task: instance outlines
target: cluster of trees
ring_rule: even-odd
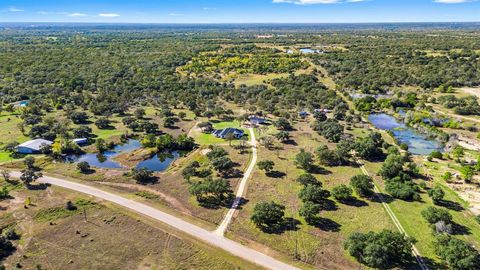
[[[418,187],[412,180],[411,175],[414,175],[418,173],[418,168],[416,168],[415,164],[409,161],[408,155],[401,155],[396,147],[390,147],[388,155],[381,167],[379,174],[384,180],[386,184],[386,191],[395,198],[406,200],[419,200]]]
[[[453,109],[456,114],[465,115],[480,115],[480,105],[478,102],[478,98],[474,96],[461,97],[457,97],[453,95],[445,95],[437,98],[438,103],[447,108]]]
[[[155,134],[148,134],[143,137],[141,142],[144,147],[156,147],[160,151],[164,151],[169,150],[167,151],[178,150],[189,151],[193,150],[196,146],[196,144],[193,138],[189,137],[185,134],[180,135],[176,138],[169,134],[165,134],[158,136],[153,135]]]
[[[479,251],[466,242],[462,240],[452,237],[446,234],[440,234],[436,236],[434,245],[435,249],[435,253],[443,260],[449,269],[461,270],[480,269],[480,255]]]
[[[182,175],[189,184],[189,192],[195,197],[199,204],[206,207],[213,208],[227,206],[232,202],[234,195],[230,183],[227,179],[221,178],[213,179],[211,176],[212,172],[211,168],[217,171],[221,177],[225,177],[232,176],[235,172],[234,167],[237,165],[228,157],[228,153],[224,148],[217,146],[211,146],[207,156],[210,162],[209,166],[205,167],[197,161],[193,161],[181,170]],[[200,178],[193,181],[193,177]]]
[[[302,61],[298,55],[291,55],[281,54],[276,50],[265,48],[260,48],[248,44],[248,50],[244,50],[244,46],[236,46],[232,48],[228,48],[222,51],[202,54],[192,58],[191,62],[181,68],[184,71],[197,74],[214,73],[227,73],[234,72],[238,74],[251,73],[259,74],[276,73],[290,73],[302,68],[306,68],[308,64]]]
[[[384,230],[380,232],[354,233],[348,237],[344,244],[344,247],[346,251],[360,262],[372,268],[385,269],[390,269],[409,264],[412,260],[412,245],[416,241],[412,238],[408,238],[403,233]]]
[[[337,44],[345,44],[347,50],[337,50],[324,54],[314,54],[310,56],[316,64],[324,66],[340,86],[345,89],[360,90],[366,93],[376,93],[387,92],[390,88],[408,85],[416,86],[426,89],[433,89],[439,87],[447,88],[451,86],[474,86],[480,84],[480,74],[479,70],[480,56],[475,52],[478,41],[477,37],[470,36],[476,41],[469,42],[470,38],[465,38],[464,33],[449,36],[440,34],[427,36],[423,33],[399,33],[374,32],[361,35],[344,35],[334,39],[327,35],[322,42],[333,42]],[[433,51],[438,53],[429,54]]]

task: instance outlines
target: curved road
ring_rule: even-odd
[[[297,270],[298,268],[282,262],[266,255],[262,253],[219,235],[192,224],[174,216],[142,203],[125,198],[121,196],[86,185],[74,182],[46,176],[44,176],[37,181],[73,190],[103,199],[114,203],[167,224],[178,230],[188,234],[207,243],[224,250],[236,256],[268,269],[274,269]],[[21,174],[18,172],[12,172],[10,176],[18,178]]]
[[[248,167],[244,174],[237,191],[236,196],[232,205],[223,220],[219,226],[214,232],[216,235],[223,236],[228,226],[232,219],[234,214],[238,207],[241,201],[245,191],[246,185],[255,166],[257,161],[257,143],[254,132],[253,128],[249,128],[249,131],[251,139],[250,141],[252,152],[252,158]]]

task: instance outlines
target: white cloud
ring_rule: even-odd
[[[433,1],[437,3],[450,4],[455,4],[462,3],[473,2],[473,0],[435,0]]]
[[[216,8],[208,7],[204,7],[203,10],[216,10]]]
[[[87,14],[83,13],[70,13],[66,16],[73,17],[83,17],[88,16]]]
[[[185,14],[175,13],[170,13],[167,15],[172,16],[182,16]]]
[[[7,9],[9,10],[7,11],[12,12],[22,12],[25,10],[14,7],[11,7]]]
[[[121,14],[113,13],[102,13],[98,14],[98,16],[103,17],[111,18],[115,17],[119,17],[120,15]]]

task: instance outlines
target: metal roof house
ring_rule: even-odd
[[[41,150],[44,145],[52,145],[53,143],[52,141],[41,139],[35,139],[23,143],[17,146],[16,148],[16,152],[23,154],[31,154],[40,153]]]
[[[252,116],[249,116],[249,122],[253,125],[258,125],[266,123],[268,121],[264,118],[262,118],[254,115],[250,115]]]
[[[78,145],[84,145],[88,143],[88,139],[86,138],[78,138],[71,140]]]
[[[234,128],[224,128],[226,129],[216,130],[212,133],[215,137],[224,139],[226,138],[228,134],[233,134],[234,138],[238,139],[242,137],[244,135],[244,131],[240,129]]]

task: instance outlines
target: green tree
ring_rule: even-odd
[[[273,202],[263,202],[257,203],[254,207],[253,212],[251,218],[252,222],[259,228],[265,231],[274,231],[278,229],[283,225],[284,219],[285,210],[285,206],[276,203],[272,201]]]
[[[91,169],[90,164],[86,161],[82,161],[77,164],[77,169],[82,173],[88,173]]]
[[[429,190],[428,190],[427,194],[428,192],[429,197],[431,197],[434,204],[436,204],[440,203],[443,199],[445,195],[445,194],[442,188],[438,185],[435,186],[435,187]]]
[[[480,269],[480,253],[476,249],[466,242],[455,238],[445,234],[440,234],[436,236],[434,244],[435,249],[435,253],[443,260],[449,269],[456,270],[465,270]]]
[[[296,155],[295,159],[295,163],[298,167],[303,169],[308,172],[312,170],[314,167],[313,160],[313,156],[311,153],[307,152],[306,153],[303,149]]]
[[[297,182],[298,182],[304,186],[311,185],[319,185],[321,188],[322,184],[321,182],[317,180],[315,176],[311,174],[302,174],[297,178]]]
[[[275,138],[279,141],[283,143],[287,142],[290,138],[290,133],[289,135],[288,131],[281,131],[276,134],[275,133]]]
[[[149,170],[146,168],[133,168],[130,173],[133,179],[137,181],[137,183],[143,184],[147,183],[152,182],[153,178],[153,171]]]
[[[231,159],[228,157],[225,156],[217,158],[213,160],[212,159],[212,164],[213,168],[221,174],[224,175],[226,175],[231,172],[231,171],[235,165]]]
[[[25,166],[29,169],[34,169],[35,167],[35,158],[32,156],[27,156],[24,160],[23,162]]]
[[[333,188],[331,193],[334,198],[339,201],[346,201],[352,198],[352,189],[346,185],[342,184],[337,186],[336,186]]]
[[[411,262],[412,258],[411,246],[416,241],[412,238],[408,238],[403,233],[384,230],[380,232],[354,233],[348,237],[344,244],[345,250],[360,262],[372,268],[387,269],[395,268]]]
[[[330,195],[330,193],[326,190],[322,189],[321,186],[317,185],[307,185],[302,188],[298,195],[300,199],[304,202],[310,201],[311,202],[319,204],[323,204],[325,201]]]
[[[196,182],[190,185],[189,192],[194,195],[197,201],[203,206],[211,208],[216,208],[222,206],[228,206],[233,196],[233,192],[228,181],[223,179],[219,179],[213,180],[209,178],[203,181]]]
[[[426,219],[425,220],[431,224],[434,224],[438,222],[442,221],[448,224],[451,224],[453,219],[451,214],[446,209],[429,206],[421,212],[422,216]]]
[[[374,191],[374,187],[373,180],[370,176],[364,175],[357,175],[353,177],[352,177],[350,181],[350,184],[354,189],[357,194],[362,197],[367,197],[373,195]]]
[[[283,118],[279,118],[278,120],[273,123],[274,125],[277,129],[287,131],[285,130],[290,130],[292,127],[290,123],[287,119]]]
[[[257,163],[257,165],[260,170],[264,170],[267,174],[272,171],[275,165],[275,163],[273,161],[269,160],[262,160]]]
[[[144,109],[142,108],[137,108],[134,112],[134,116],[138,119],[143,119],[143,118],[145,115],[146,114]]]
[[[321,205],[308,201],[303,204],[299,211],[299,215],[302,216],[309,225],[316,225],[319,219],[319,214],[321,210]]]
[[[27,188],[29,188],[31,187],[31,183],[40,178],[43,176],[41,172],[37,172],[32,169],[25,169],[27,170],[22,170],[22,175],[21,173],[20,179],[24,184]]]

